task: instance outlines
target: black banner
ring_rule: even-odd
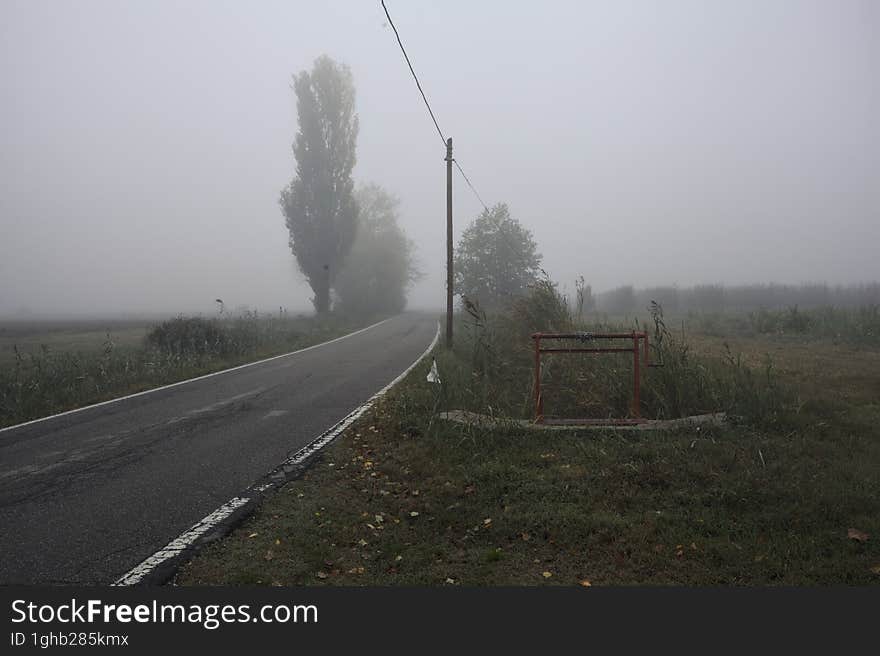
[[[65,653],[155,653],[159,650],[250,650],[355,648],[369,654],[376,650],[408,653],[440,649],[468,651],[476,645],[525,650],[580,646],[584,648],[670,648],[690,651],[734,647],[748,650],[795,647],[849,649],[871,638],[880,595],[876,589],[818,589],[464,588],[348,588],[0,587],[4,616],[3,654],[65,649]]]

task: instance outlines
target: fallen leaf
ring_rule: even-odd
[[[483,522],[484,526],[488,526],[491,525],[492,521],[492,519],[491,518],[487,518],[483,520]]]
[[[417,511],[411,511],[410,514],[411,517],[417,517],[419,516],[419,512]]]
[[[585,579],[579,582],[580,585],[584,587],[591,587],[592,585],[590,581]]]
[[[848,538],[863,543],[869,540],[869,535],[865,533],[854,528],[849,528],[847,534]]]
[[[253,538],[258,536],[260,534],[256,532],[254,532],[250,534],[249,533],[248,538]]]
[[[362,547],[367,546],[368,543],[363,539],[360,539],[358,544]]]
[[[880,575],[880,565],[873,566],[875,567],[870,568],[873,573],[879,575]]]
[[[524,532],[520,534],[521,539],[524,541],[529,541],[530,539],[530,534],[526,532]]]
[[[542,575],[545,579],[549,579],[550,578],[553,576],[552,572],[548,571],[544,571],[542,574]]]
[[[447,578],[445,581],[446,584],[454,584],[455,582],[455,580],[451,578]]]
[[[316,574],[316,576],[320,579],[326,579],[328,576],[329,575],[322,571],[321,571]]]
[[[397,555],[399,556],[396,556],[395,560],[398,562],[402,561],[403,559],[402,555]]]

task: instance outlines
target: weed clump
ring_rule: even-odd
[[[513,301],[506,309],[488,313],[476,302],[465,298],[454,352],[441,354],[439,363],[449,384],[443,387],[445,407],[526,420],[534,416],[534,343],[531,337],[534,332],[575,332],[586,333],[648,331],[652,362],[661,365],[642,370],[640,417],[655,419],[669,419],[714,412],[727,412],[746,422],[767,423],[778,422],[788,397],[778,383],[772,363],[768,359],[758,371],[727,347],[712,358],[693,354],[683,323],[680,331],[668,328],[661,304],[652,301],[649,307],[650,322],[619,323],[604,321],[583,321],[583,311],[572,311],[565,297],[547,275],[532,285],[527,294]],[[600,419],[633,417],[632,354],[624,353],[543,355],[541,379],[545,416]],[[788,321],[800,322],[800,315],[793,311]]]

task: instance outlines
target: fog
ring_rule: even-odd
[[[834,284],[880,280],[880,2],[858,1],[491,2],[387,0],[389,9],[444,132],[454,139],[456,157],[486,203],[508,202],[512,215],[533,231],[551,277],[570,288],[579,274],[597,291],[618,285],[825,281]],[[360,131],[355,179],[380,184],[401,198],[401,224],[415,243],[424,278],[411,290],[411,307],[441,307],[445,301],[445,153],[377,0],[342,2],[127,2],[3,0],[0,9],[0,316],[215,312],[215,297],[231,308],[310,310],[311,294],[292,258],[278,196],[295,172],[291,144],[297,125],[291,77],[324,53],[350,66],[356,86]],[[457,237],[482,208],[456,171],[454,208]]]

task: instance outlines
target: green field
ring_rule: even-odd
[[[47,352],[75,352],[96,354],[101,353],[109,339],[118,348],[136,348],[140,346],[144,337],[154,323],[146,320],[86,320],[74,321],[50,320],[38,321],[0,321],[0,368],[13,366],[16,361],[16,348],[25,359],[32,355],[39,356]]]
[[[499,415],[529,415],[528,339],[484,317],[482,328],[466,317],[458,323],[456,350],[436,352],[445,393],[426,383],[426,362],[329,448],[303,476],[284,487],[227,538],[208,547],[178,573],[178,584],[347,585],[868,585],[880,582],[880,348],[870,334],[851,341],[799,333],[742,331],[725,319],[704,333],[696,320],[672,330],[665,355],[669,369],[647,372],[645,413],[663,415],[675,393],[688,408],[714,401],[735,420],[722,426],[651,432],[579,431],[535,431],[513,426],[493,430],[438,420],[436,411],[463,408]],[[556,369],[556,383],[578,374],[584,395],[571,394],[571,404],[601,395],[585,372],[598,365],[591,360]],[[607,365],[610,376],[631,376],[623,363]]]
[[[225,318],[179,317],[162,321],[109,320],[0,322],[0,428],[205,374],[323,342],[369,324],[374,319],[364,318],[259,315],[254,313]]]

